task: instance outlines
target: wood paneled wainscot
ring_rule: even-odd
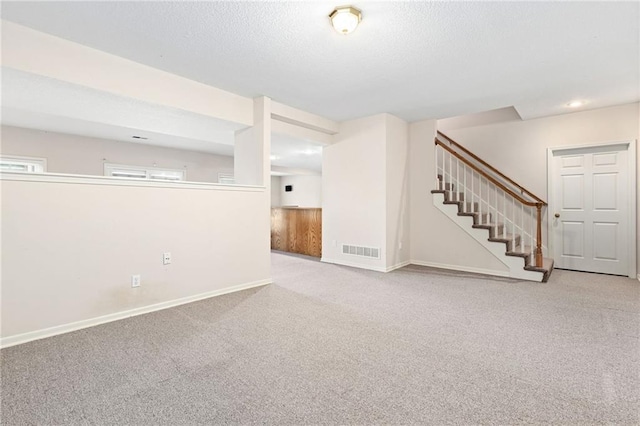
[[[308,255],[317,257],[321,257],[322,241],[322,208],[284,208],[272,208],[271,213],[271,249]]]

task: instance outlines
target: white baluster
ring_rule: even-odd
[[[473,206],[475,190],[474,187],[474,171],[472,167],[470,170],[471,174],[470,179],[470,204],[469,211],[473,212],[474,210]]]
[[[525,239],[526,235],[526,229],[524,225],[524,204],[521,203],[521,227],[523,235],[522,236],[520,245],[521,247],[521,252],[524,252]]]
[[[534,228],[535,224],[534,215],[534,207],[529,206],[529,211],[530,230],[531,234],[531,242],[530,246],[531,254],[531,264],[535,266],[535,258],[534,253],[536,245],[537,233]]]
[[[512,210],[511,209],[512,223],[512,239],[511,252],[515,251],[516,245],[515,241],[516,239],[516,227],[515,206],[515,200],[513,196],[511,196],[512,200],[511,206]]]
[[[452,191],[452,157],[451,153],[448,153],[449,157],[449,199],[450,201],[453,194]]]
[[[498,192],[499,189],[496,185],[495,190],[495,205],[494,209],[496,213],[496,224],[500,223],[499,222],[499,211]],[[496,233],[498,233],[498,228],[496,228]]]
[[[444,182],[446,178],[445,176],[446,174],[446,151],[443,147],[442,149],[441,156],[442,157],[441,161],[441,165],[442,185],[443,183],[442,189],[444,189]]]
[[[438,161],[439,145],[436,144],[435,147],[434,164],[436,189],[440,189],[439,185],[438,174]]]
[[[463,179],[464,183],[463,188],[464,188],[463,192],[464,194],[463,201],[463,207],[464,205],[463,211],[467,213],[467,207],[466,205],[468,201],[467,181],[466,176],[467,176],[466,169],[467,168],[465,164],[463,164]]]
[[[504,231],[505,235],[505,239],[508,232],[508,224],[506,212],[506,193],[503,189],[503,200],[502,207],[503,221],[505,225]]]
[[[456,201],[460,201],[459,198],[459,181],[460,183],[459,176],[459,172],[460,160],[456,158],[456,184],[455,188],[456,192]]]
[[[478,201],[479,207],[478,205],[479,219],[479,224],[483,224],[482,213],[483,210],[482,205],[483,200],[482,193],[482,175],[478,172],[479,178],[479,188]]]

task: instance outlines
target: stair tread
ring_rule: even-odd
[[[505,242],[509,242],[515,240],[513,239],[517,240],[521,239],[519,234],[514,234],[508,233],[506,234],[501,234],[501,235],[490,238],[490,241]]]
[[[499,222],[497,223],[490,223],[474,224],[473,227],[488,227],[486,228],[493,227],[504,227],[504,223]]]
[[[533,248],[532,247],[527,245],[523,246],[517,245],[514,250],[513,250],[506,252],[507,255],[516,256],[528,256],[533,252]]]
[[[543,258],[543,267],[537,267],[534,265],[528,265],[523,268],[526,270],[540,272],[544,273],[542,282],[547,282],[553,270],[554,266],[554,260],[550,258]]]

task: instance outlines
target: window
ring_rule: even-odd
[[[218,173],[218,183],[223,184],[235,184],[235,179],[233,174],[227,173]]]
[[[46,173],[46,159],[41,158],[10,156],[2,156],[0,159],[0,171],[3,172],[35,173]]]
[[[186,171],[178,169],[152,168],[148,168],[136,166],[121,165],[105,163],[104,166],[104,172],[105,176],[133,179],[147,179],[154,180],[177,181],[186,181]]]

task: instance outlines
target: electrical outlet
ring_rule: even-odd
[[[163,264],[166,265],[171,264],[171,254],[170,252],[166,252],[164,253],[163,254]]]
[[[399,242],[399,250],[402,250],[402,242]]]
[[[333,247],[337,247],[337,240],[332,240],[332,243]]]
[[[132,275],[131,278],[131,287],[133,288],[140,287],[141,283],[141,275]]]

